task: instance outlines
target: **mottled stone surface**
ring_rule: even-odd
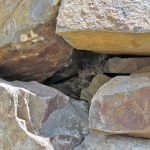
[[[41,25],[34,30],[45,39],[41,42],[33,43],[31,41],[23,43],[18,44],[19,48],[13,47],[9,46],[4,48],[0,48],[0,76],[6,79],[15,80],[15,79],[29,81],[31,80],[42,81],[49,77],[51,77],[56,71],[69,65],[71,60],[72,48],[72,47],[67,44],[62,38],[58,37],[55,33],[55,20],[52,21],[52,22],[45,25]]]
[[[109,53],[125,53],[146,54],[150,53],[149,43],[150,37],[150,22],[149,9],[150,5],[149,1],[145,0],[131,1],[133,0],[119,0],[121,1],[116,0],[112,1],[108,0],[103,1],[101,0],[93,0],[95,1],[87,0],[78,0],[74,1],[70,0],[62,0],[61,6],[57,20],[57,34],[62,36],[74,47],[78,49],[89,50],[98,52]]]
[[[15,80],[19,80],[32,81],[30,80],[42,81],[51,76],[57,71],[69,65],[71,60],[72,51],[72,47],[68,44],[61,38],[56,35],[55,32],[56,21],[55,21],[58,8],[59,4],[59,0],[33,0],[29,1],[23,0],[15,0],[12,2],[9,0],[1,0],[0,3],[1,8],[0,11],[0,18],[2,18],[0,21],[0,67],[1,73],[0,71],[0,76],[6,79]]]
[[[92,103],[90,108],[89,121],[89,128],[95,132],[99,133],[103,132],[109,134],[125,134],[133,136],[140,137],[150,138],[150,98],[149,100],[150,94],[150,80],[149,76],[143,75],[136,75],[132,76],[119,76],[114,78],[101,87],[94,96],[92,100]]]
[[[47,120],[43,123],[43,127],[41,132],[42,134],[43,135],[50,138],[51,142],[55,149],[56,150],[71,150],[76,146],[80,144],[84,138],[89,132],[88,127],[88,105],[86,102],[82,101],[70,100],[68,104],[66,106],[59,110],[55,111],[51,114],[49,116]]]
[[[134,138],[125,137],[121,136],[108,136],[93,134],[89,134],[89,135],[85,137],[85,139],[82,144],[75,148],[75,150],[148,150],[150,146],[150,141],[146,139]]]
[[[40,134],[43,126],[43,121],[47,120],[47,119],[52,112],[60,109],[67,105],[69,100],[69,97],[68,97],[62,93],[55,89],[50,87],[45,86],[37,82],[25,82],[15,81],[10,83],[13,85],[19,87],[24,88],[32,92],[37,96],[35,97],[31,97],[30,95],[30,100],[29,107],[31,114],[31,118],[33,122],[37,132]],[[39,109],[36,109],[37,108]]]
[[[109,59],[108,60],[105,65],[103,71],[105,73],[110,73],[125,74],[132,73],[137,71],[149,65],[150,65],[150,57],[143,57],[135,58],[137,57],[125,58],[114,57]]]
[[[58,9],[59,8],[60,0],[34,0],[13,0],[13,2],[9,0],[0,0],[0,7],[1,5],[0,14],[0,19],[1,17],[0,24],[0,47],[2,47],[7,44],[17,42],[18,40],[23,42],[29,39],[30,37],[31,39],[34,38],[27,35],[25,35],[27,31],[29,31],[34,28],[38,25],[43,24],[47,22],[55,17]]]
[[[89,134],[88,125],[88,111],[89,107],[87,103],[83,101],[79,101],[71,99],[69,101],[69,98],[65,95],[57,90],[53,88],[42,85],[36,82],[24,82],[16,81],[10,83],[13,84],[13,85],[24,88],[34,93],[36,97],[30,97],[29,110],[30,108],[31,118],[32,120],[35,128],[38,133],[42,136],[47,137],[49,138],[55,150],[70,150],[74,148],[76,146],[81,143],[85,135]]]
[[[133,74],[137,74],[150,73],[150,65],[147,66],[142,68],[134,72],[133,73]]]
[[[34,94],[27,90],[20,88],[19,88],[12,86],[8,83],[2,80],[0,82],[0,149],[3,150],[28,150],[53,150],[53,148],[50,143],[49,139],[38,136],[35,129],[34,130],[34,125],[32,122],[32,118],[30,113],[29,106],[30,97],[34,97],[36,99]]]
[[[101,74],[97,75],[92,79],[92,80],[88,87],[82,90],[81,92],[80,99],[85,100],[89,102],[91,102],[92,98],[100,87],[104,84],[110,80],[110,78],[108,76]]]

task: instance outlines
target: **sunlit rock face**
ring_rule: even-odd
[[[89,125],[90,129],[94,132],[99,133],[103,132],[107,134],[123,134],[137,137],[141,137],[150,138],[150,103],[149,96],[150,98],[150,80],[149,75],[143,74],[140,75],[124,76],[119,76],[114,78],[102,86],[93,97],[91,104],[89,116]]]
[[[72,47],[60,37],[55,34],[56,18],[60,2],[59,0],[33,0],[29,1],[23,0],[14,0],[13,2],[9,0],[1,0],[0,3],[1,7],[0,12],[0,18],[2,18],[0,21],[0,68],[1,72],[0,73],[0,77],[11,80],[16,80],[14,79],[29,81],[34,80],[38,81],[42,81],[49,77],[53,76],[54,73],[70,64],[72,52]]]
[[[97,52],[110,53],[123,53],[146,54],[150,53],[149,43],[150,37],[150,20],[149,11],[150,3],[145,0],[134,1],[128,0],[129,1],[123,0],[119,0],[121,1],[115,0],[112,1],[108,0],[103,1],[101,0],[93,0],[95,1],[87,0],[78,0],[74,1],[70,0],[62,0],[61,6],[57,20],[57,34],[63,36],[66,40],[68,42],[74,47],[78,49],[89,50]]]
[[[5,150],[13,150],[11,149],[17,150],[21,149],[22,150],[27,150],[25,149],[32,150],[54,150],[48,138],[44,138],[40,136],[39,135],[36,131],[34,124],[32,121],[31,113],[29,107],[30,100],[32,101],[33,99],[38,101],[38,97],[34,96],[36,95],[34,94],[29,91],[25,89],[12,86],[8,82],[1,80],[0,81],[0,149]]]

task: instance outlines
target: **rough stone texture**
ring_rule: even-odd
[[[91,134],[87,136],[86,135],[85,139],[82,144],[75,148],[74,150],[148,150],[150,146],[150,141],[146,139],[132,138],[120,136],[108,136],[93,134]]]
[[[13,2],[9,0],[0,0],[0,7],[1,5],[0,14],[0,19],[1,17],[0,24],[0,47],[4,47],[3,46],[8,44],[17,42],[19,40],[25,43],[26,39],[29,40],[28,37],[32,39],[33,38],[37,39],[36,38],[38,37],[31,37],[27,35],[25,35],[27,31],[29,31],[37,26],[37,25],[46,23],[47,22],[55,17],[58,9],[59,8],[60,0],[50,0],[52,1],[46,0],[20,0],[14,0]]]
[[[150,71],[150,65],[145,67],[144,67],[132,73],[134,74],[138,74],[149,73]]]
[[[93,0],[95,1],[87,0],[78,0],[74,1],[70,0],[62,0],[61,6],[58,17],[57,22],[57,34],[62,36],[74,47],[78,49],[89,50],[98,52],[111,53],[130,53],[141,54],[139,53],[145,54],[150,53],[149,43],[150,37],[150,20],[149,9],[150,5],[149,1],[145,0],[131,1],[133,0],[119,0],[121,1],[115,0],[112,1],[108,0],[103,1],[101,0]]]
[[[57,10],[58,10],[59,0],[51,0],[53,1],[46,0],[40,1],[42,0],[33,0],[29,1],[23,0],[15,0],[12,2],[8,0],[1,0],[0,3],[1,8],[0,11],[0,18],[4,18],[0,20],[0,67],[1,73],[0,71],[0,76],[6,79],[15,80],[15,79],[22,80],[33,80],[42,81],[51,76],[57,71],[69,65],[71,60],[72,47],[68,44],[61,38],[56,35],[55,32],[56,21],[55,21]]]
[[[92,80],[88,87],[82,90],[81,92],[80,99],[85,100],[89,102],[91,102],[92,98],[100,87],[104,84],[110,80],[110,78],[108,76],[101,74],[97,75],[92,79]]]
[[[53,88],[45,86],[37,82],[31,81],[33,82],[25,82],[15,81],[11,83],[12,85],[24,88],[36,94],[36,98],[34,97],[30,97],[31,101],[29,104],[29,106],[31,114],[32,121],[34,122],[34,126],[39,134],[41,134],[42,127],[43,125],[43,121],[45,121],[52,112],[58,110],[62,108],[68,104],[69,99],[70,98],[65,95],[57,90]],[[37,108],[39,109],[34,109]]]
[[[49,138],[44,138],[37,135],[36,131],[34,130],[34,126],[32,123],[32,117],[30,116],[29,103],[29,97],[34,97],[35,99],[35,95],[27,90],[20,88],[14,87],[5,82],[4,83],[2,79],[0,82],[0,134],[0,149],[3,150],[28,150],[53,150],[53,148],[50,143],[48,139]]]
[[[141,137],[150,138],[150,99],[149,101],[150,93],[150,76],[142,75],[136,75],[132,76],[119,76],[114,78],[101,87],[93,97],[90,109],[89,120],[89,126],[92,131],[99,133],[103,132],[109,134],[124,134],[133,136],[137,137]]]
[[[42,135],[47,136],[50,138],[52,145],[53,145],[55,150],[72,150],[73,148],[81,143],[84,137],[85,136],[89,133],[88,126],[88,105],[86,102],[82,101],[70,100],[68,104],[63,108],[54,112],[53,113],[49,115],[48,119],[43,123],[42,134]]]
[[[29,106],[31,114],[32,121],[34,122],[34,126],[39,134],[50,139],[52,144],[53,145],[55,150],[61,150],[59,149],[68,150],[73,148],[77,145],[80,144],[84,137],[86,135],[89,133],[88,128],[88,105],[86,102],[73,100],[69,100],[69,98],[62,93],[50,87],[45,86],[40,84],[36,82],[22,82],[16,81],[11,83],[12,84],[26,89],[36,94],[36,99],[32,97],[30,104],[29,102]]]
[[[125,74],[132,73],[138,71],[140,69],[141,69],[146,66],[150,65],[150,57],[143,57],[135,58],[137,57],[133,58],[135,57],[131,58],[124,58],[114,57],[107,60],[109,61],[105,64],[105,65],[103,69],[103,72],[106,73],[110,73]]]

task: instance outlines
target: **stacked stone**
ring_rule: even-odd
[[[9,80],[22,80],[20,81],[7,81],[0,78],[0,150],[106,150],[148,150],[150,146],[150,57],[148,56],[150,53],[150,2],[146,0],[79,0],[0,0],[0,77]],[[47,83],[45,84],[55,87],[56,89],[41,84],[36,81]],[[74,55],[73,52],[78,51],[82,51]],[[22,81],[36,80],[31,82],[22,82]]]

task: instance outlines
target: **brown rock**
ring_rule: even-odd
[[[108,76],[101,74],[97,75],[92,79],[92,80],[88,87],[82,90],[81,92],[80,99],[87,100],[85,101],[91,102],[92,98],[100,87],[104,84],[110,80],[110,78]]]
[[[68,66],[70,63],[72,51],[72,47],[67,44],[64,40],[56,35],[55,34],[55,21],[51,22],[51,23],[37,27],[35,30],[36,33],[44,38],[44,41],[39,42],[35,43],[21,43],[17,45],[22,47],[18,49],[15,46],[14,48],[10,47],[0,48],[0,76],[6,79],[10,79],[13,80],[17,79],[24,80],[33,80],[42,81],[47,78],[52,76],[55,72],[59,70],[60,68]]]
[[[132,73],[134,74],[138,74],[149,73],[150,71],[150,66],[145,66],[147,67],[143,67],[143,68],[138,70]]]
[[[44,1],[38,0],[14,0],[13,2],[6,0],[2,0],[0,3],[1,7],[0,12],[0,18],[2,18],[0,21],[0,68],[1,72],[0,73],[0,77],[11,80],[19,79],[20,80],[33,80],[42,81],[51,76],[57,71],[69,65],[71,60],[72,47],[67,44],[63,39],[55,35],[55,28],[56,24],[55,21],[60,2],[60,0],[53,0],[49,1],[45,0]]]
[[[9,44],[13,45],[19,43],[17,42],[22,42],[19,44],[22,44],[31,41],[35,42],[35,43],[42,40],[43,38],[38,35],[33,33],[29,35],[28,31],[33,31],[31,30],[41,24],[44,24],[55,18],[56,18],[60,3],[60,0],[53,0],[49,1],[45,0],[41,1],[42,0],[15,0],[11,1],[7,0],[1,0],[0,4],[1,6],[0,12],[0,16],[1,20],[0,21],[0,47],[3,47]]]
[[[145,139],[135,138],[126,137],[122,136],[107,136],[95,134],[89,134],[89,135],[85,137],[85,139],[81,145],[77,146],[74,150],[148,150],[150,146],[149,140]]]
[[[115,58],[108,59],[108,61],[105,65],[103,71],[105,73],[117,73],[126,74],[135,72],[140,69],[146,66],[150,65],[150,57],[146,57],[132,58],[125,58],[113,57]]]
[[[137,76],[125,76],[127,77],[119,76],[114,78],[100,88],[95,95],[92,100],[92,102],[90,110],[89,121],[89,128],[96,132],[103,132],[109,134],[126,134],[132,136],[150,138],[150,99],[149,101],[150,93],[150,80],[149,76],[139,75],[141,76],[135,75]]]

